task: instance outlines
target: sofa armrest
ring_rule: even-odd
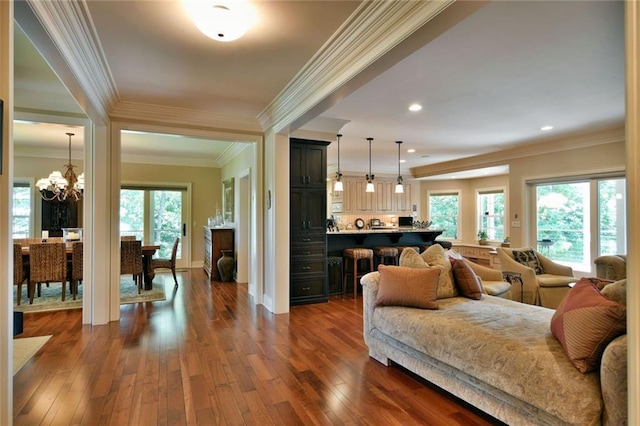
[[[366,344],[370,347],[372,346],[369,342],[370,336],[370,331],[372,327],[371,320],[375,306],[375,302],[377,298],[377,294],[379,286],[380,274],[376,270],[375,272],[371,272],[363,276],[360,281],[363,289],[363,336]]]
[[[563,276],[567,276],[574,277],[573,271],[571,267],[559,264],[539,253],[536,253],[539,259],[542,267],[544,269],[544,273],[554,275]]]
[[[627,337],[626,334],[613,340],[604,350],[600,368],[600,379],[604,408],[602,420],[603,425],[623,425],[627,424],[628,409],[627,370]]]
[[[536,305],[540,305],[538,291],[539,285],[534,270],[516,261],[510,254],[510,253],[498,246],[497,250],[502,272],[515,272],[520,274],[522,280],[524,293],[523,302],[529,304]],[[513,300],[520,300],[520,286],[516,284],[517,285],[512,285],[512,296]]]
[[[504,281],[501,271],[478,264],[468,260],[464,258],[464,260],[474,271],[483,281]]]
[[[626,278],[626,260],[624,255],[606,255],[595,258],[594,262],[596,269],[596,275],[598,278],[609,279],[616,281]]]

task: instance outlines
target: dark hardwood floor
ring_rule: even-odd
[[[498,423],[398,367],[388,368],[369,358],[362,336],[362,300],[332,297],[329,303],[292,307],[290,314],[274,315],[260,306],[254,308],[248,297],[246,284],[208,282],[201,268],[179,273],[180,287],[174,292],[172,279],[167,279],[167,301],[121,306],[121,321],[102,326],[82,325],[81,310],[26,314],[24,320],[25,331],[20,337],[54,335],[45,345],[14,377],[14,425],[170,425],[308,424],[433,425],[486,425]]]

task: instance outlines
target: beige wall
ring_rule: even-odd
[[[475,190],[505,185],[507,193],[507,234],[510,238],[512,246],[521,246],[527,243],[527,233],[531,223],[531,216],[527,210],[527,180],[569,176],[576,176],[625,170],[625,142],[620,140],[567,150],[515,157],[501,162],[509,166],[509,175],[488,178],[460,180],[422,181],[421,188],[421,197],[423,209],[420,213],[421,220],[427,220],[427,191],[432,190],[442,190],[459,189],[461,193],[462,212],[461,241],[468,243],[476,241],[475,230]],[[520,221],[520,228],[510,226],[512,221]],[[473,168],[482,168],[483,163],[476,161]],[[495,160],[491,159],[491,165],[495,165]]]
[[[192,217],[191,232],[191,262],[203,262],[204,254],[204,248],[202,227],[206,225],[208,217],[215,215],[216,202],[222,207],[221,169],[210,167],[194,167],[127,163],[123,163],[121,170],[121,181],[128,183],[142,182],[183,183],[191,183],[191,213]],[[21,178],[31,178],[35,181],[42,177],[46,177],[52,170],[61,170],[66,161],[62,159],[54,159],[31,157],[20,157],[16,156],[14,160],[14,176]],[[40,207],[36,211],[36,221],[34,230],[37,235],[40,229]],[[83,161],[73,159],[78,175],[82,172]],[[36,199],[39,206],[39,199]]]

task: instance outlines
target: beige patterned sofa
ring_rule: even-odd
[[[386,365],[393,361],[496,418],[511,425],[625,425],[627,416],[626,399],[627,374],[626,361],[627,346],[626,335],[620,336],[609,344],[605,350],[599,372],[583,374],[576,369],[550,331],[550,322],[553,310],[485,295],[479,300],[456,297],[437,300],[439,310],[429,310],[398,306],[375,306],[379,282],[379,272],[372,272],[362,278],[364,311],[364,338],[372,358]]]

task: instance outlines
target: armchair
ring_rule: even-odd
[[[626,255],[605,255],[597,258],[593,261],[596,267],[596,277],[616,281],[626,278]]]
[[[520,273],[523,284],[524,298],[523,296],[524,303],[543,306],[548,308],[555,309],[569,290],[569,284],[577,281],[573,274],[573,268],[556,263],[530,247],[515,249],[499,247],[496,248],[502,271],[507,273],[507,271]],[[513,253],[513,251],[532,250],[536,255],[544,273],[536,274],[534,269],[516,261]],[[512,290],[514,300],[520,300],[520,289],[517,285]]]
[[[512,299],[511,284],[504,280],[501,271],[477,264],[467,259],[463,259],[474,271],[478,277],[482,280],[483,289],[483,293],[490,295],[507,299]]]

